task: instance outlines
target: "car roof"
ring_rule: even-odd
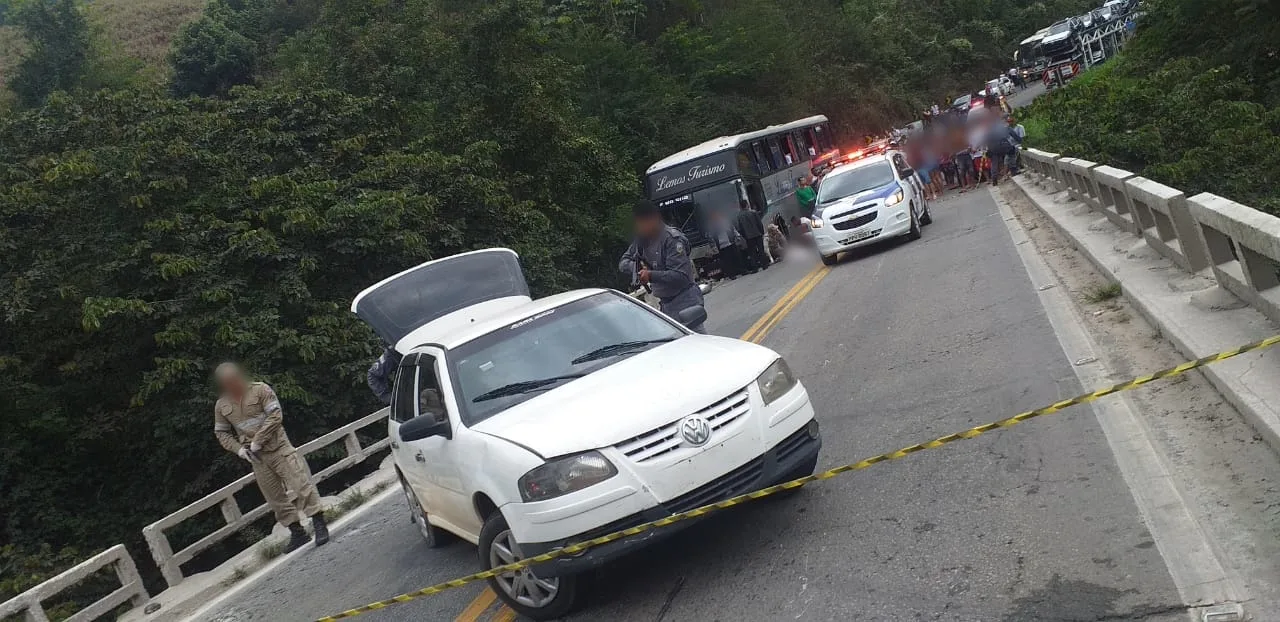
[[[829,177],[843,171],[845,172],[864,167],[879,162],[889,163],[892,155],[899,151],[890,150],[880,154],[875,154],[849,162],[844,163],[837,166],[828,171],[824,177]]]
[[[530,301],[518,306],[506,309],[500,312],[477,319],[461,328],[455,325],[446,327],[443,331],[428,324],[410,333],[401,340],[397,349],[407,354],[428,345],[440,346],[446,349],[454,348],[499,329],[506,328],[519,321],[591,296],[611,291],[600,288],[588,288],[565,292]]]

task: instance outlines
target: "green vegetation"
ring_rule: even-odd
[[[1111,283],[1090,289],[1085,295],[1085,301],[1092,303],[1098,303],[1103,302],[1117,298],[1122,295],[1122,286],[1118,283]]]
[[[139,528],[245,472],[242,461],[220,450],[211,436],[209,371],[222,359],[242,360],[282,396],[289,433],[300,442],[374,409],[363,375],[380,344],[346,309],[352,296],[370,283],[418,262],[480,247],[505,245],[518,251],[537,294],[585,285],[621,285],[613,267],[626,239],[628,208],[640,192],[639,172],[659,157],[714,136],[824,112],[847,139],[906,120],[931,101],[976,84],[1007,67],[1015,41],[1058,17],[1077,12],[1092,1],[940,0],[923,5],[905,0],[675,1],[608,0],[218,0],[180,32],[165,55],[155,52],[198,2],[182,0],[150,24],[124,14],[122,0],[97,0],[82,8],[89,17],[57,31],[70,45],[54,55],[30,43],[48,40],[28,25],[17,51],[46,64],[59,92],[25,80],[16,109],[0,115],[0,391],[7,401],[0,413],[0,539],[7,561],[29,570],[3,586],[2,598],[109,544],[125,541],[153,580]],[[140,35],[132,43],[108,45],[92,17],[103,5]],[[172,59],[162,90],[146,61]],[[69,11],[69,0],[24,0],[48,10]]]
[[[1265,0],[1233,0],[1215,3],[1197,0],[1150,0],[1149,14],[1139,23],[1138,35],[1115,61],[1087,73],[1060,92],[1041,98],[1032,108],[1026,125],[1031,145],[1132,170],[1193,195],[1206,190],[1274,214],[1280,214],[1280,196],[1274,191],[1280,160],[1280,2]]]

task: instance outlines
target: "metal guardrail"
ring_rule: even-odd
[[[143,605],[150,597],[133,560],[123,545],[116,545],[99,554],[20,594],[16,597],[0,604],[0,619],[23,614],[26,622],[48,622],[48,617],[41,603],[82,582],[107,567],[113,567],[121,586],[102,598],[68,618],[69,622],[89,621],[107,615],[122,604],[129,602],[135,607]]]
[[[1181,191],[1123,170],[1033,149],[1022,151],[1029,170],[1037,174],[1036,183],[1055,191],[1064,191],[1105,216],[1123,230],[1140,237],[1154,250],[1188,272],[1212,278],[1222,287],[1275,322],[1280,323],[1280,218],[1210,193],[1202,193],[1189,198]]]
[[[255,481],[254,474],[249,474],[147,526],[142,531],[154,559],[169,587],[173,587],[185,580],[181,565],[191,560],[198,554],[239,531],[269,513],[269,507],[264,503],[244,513],[234,495]],[[317,484],[339,472],[362,462],[376,452],[389,446],[391,439],[385,438],[366,447],[362,446],[355,431],[387,418],[390,409],[384,408],[297,447],[298,453],[307,467],[305,456],[342,440],[347,456],[310,477]],[[166,531],[215,506],[219,506],[225,525],[176,552],[172,550]]]

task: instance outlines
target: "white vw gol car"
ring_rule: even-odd
[[[439,543],[444,530],[478,545],[481,565],[487,569],[814,472],[821,442],[808,394],[776,352],[744,341],[692,333],[680,323],[617,291],[597,289],[577,290],[532,301],[515,252],[492,248],[429,262],[386,279],[358,294],[351,309],[405,356],[396,377],[389,427],[394,459],[412,515],[430,547]],[[674,532],[683,522],[490,580],[495,592],[517,612],[537,620],[559,617],[571,609],[578,594],[578,573]]]
[[[820,182],[817,200],[817,211],[812,221],[813,237],[824,264],[833,265],[838,261],[838,253],[898,236],[913,240],[921,238],[921,225],[931,224],[932,220],[919,179],[908,165],[901,152],[892,151],[840,166],[827,173]]]

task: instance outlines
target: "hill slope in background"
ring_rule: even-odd
[[[199,16],[207,0],[94,0],[84,6],[85,15],[106,48],[142,63],[144,68],[158,80],[163,80],[169,72],[167,57],[172,41],[183,25]],[[6,82],[26,48],[21,36],[13,26],[0,26],[0,85]]]

